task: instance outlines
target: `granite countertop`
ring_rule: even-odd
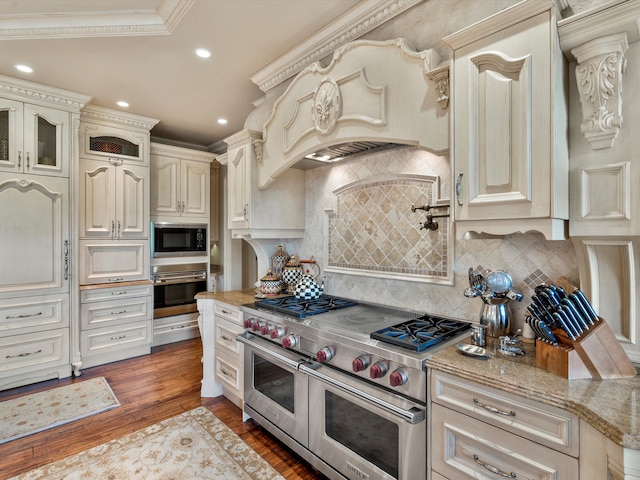
[[[428,368],[450,374],[563,409],[576,415],[618,445],[628,448],[640,449],[640,376],[620,379],[591,379],[569,380],[535,366],[535,347],[531,344],[525,344],[525,355],[517,357],[504,356],[496,351],[496,339],[489,339],[487,347],[493,354],[492,358],[485,360],[463,355],[453,346],[429,358],[427,364]]]
[[[256,301],[255,292],[255,288],[250,289],[216,292],[203,292],[196,294],[195,298],[198,300],[206,299],[215,300],[234,306],[238,306],[249,303],[253,303]]]

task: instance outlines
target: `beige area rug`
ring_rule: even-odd
[[[99,377],[67,385],[5,401],[0,402],[0,444],[99,413],[118,407],[120,404],[104,377]]]
[[[97,479],[114,480],[136,479],[153,480],[195,480],[199,479],[252,480],[284,480],[284,478],[227,426],[203,406],[132,433],[46,466],[15,477],[11,480],[34,480],[38,479],[63,480]]]

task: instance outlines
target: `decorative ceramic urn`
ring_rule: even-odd
[[[286,287],[286,292],[293,294],[296,286],[302,275],[302,267],[300,263],[295,254],[292,254],[289,260],[286,264],[283,271],[282,276],[282,280]]]
[[[279,294],[282,290],[282,281],[273,274],[271,269],[268,269],[266,275],[260,279],[260,291],[265,295],[275,295]]]
[[[285,266],[290,257],[289,257],[283,245],[279,245],[276,252],[272,258],[272,271],[273,275],[277,278],[282,278],[282,274]]]

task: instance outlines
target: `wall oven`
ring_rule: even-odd
[[[152,278],[154,282],[154,318],[158,318],[196,312],[198,308],[194,297],[198,293],[207,291],[207,277],[208,263],[193,263],[191,264],[165,265],[156,265],[152,267]]]
[[[151,243],[153,251],[152,255],[156,258],[191,256],[207,256],[207,243],[208,241],[206,224],[182,224],[163,222],[152,222],[151,227],[152,236]]]

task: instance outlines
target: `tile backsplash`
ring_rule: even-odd
[[[298,254],[303,258],[314,256],[322,267],[327,278],[326,292],[359,300],[478,321],[482,302],[479,298],[466,298],[463,293],[468,284],[468,269],[480,266],[491,270],[506,269],[513,278],[515,288],[524,295],[523,302],[511,304],[513,328],[521,328],[526,310],[536,285],[548,279],[553,280],[562,276],[578,286],[579,276],[575,251],[571,241],[548,241],[539,233],[516,234],[490,239],[452,240],[446,249],[447,260],[451,262],[453,285],[409,281],[402,277],[402,273],[371,269],[370,275],[357,275],[355,270],[332,271],[331,265],[343,262],[352,266],[361,266],[368,262],[377,267],[402,268],[402,262],[395,264],[389,259],[370,260],[377,250],[388,250],[394,229],[405,235],[409,221],[422,222],[425,216],[411,213],[400,215],[393,228],[381,228],[379,234],[368,236],[363,257],[354,261],[342,256],[341,243],[336,241],[335,229],[341,229],[343,240],[350,221],[356,223],[358,229],[368,227],[359,218],[351,218],[342,225],[332,215],[342,215],[339,197],[336,193],[349,191],[348,185],[364,186],[376,183],[376,178],[385,177],[391,179],[401,176],[416,176],[437,177],[440,201],[451,199],[451,168],[449,160],[411,147],[374,154],[306,171],[305,179],[306,197],[306,232],[304,240],[287,242],[287,251]],[[396,189],[396,184],[390,183],[372,195],[383,195]],[[385,217],[385,212],[375,213],[370,210],[367,214],[373,223]],[[374,203],[369,208],[385,209],[385,203]],[[432,233],[421,230],[421,238]],[[444,218],[439,225],[448,224],[449,220]],[[332,228],[331,244],[327,243]],[[403,201],[414,201],[409,197]]]
[[[437,176],[397,175],[377,176],[347,185],[336,190],[336,211],[328,213],[328,241],[326,271],[377,276],[381,275],[401,277],[409,281],[453,282],[447,248],[451,240],[449,233],[448,202],[439,202],[439,180]],[[423,211],[411,207],[441,205],[429,210],[429,214],[438,216],[428,224]],[[427,223],[431,228],[424,227]]]

